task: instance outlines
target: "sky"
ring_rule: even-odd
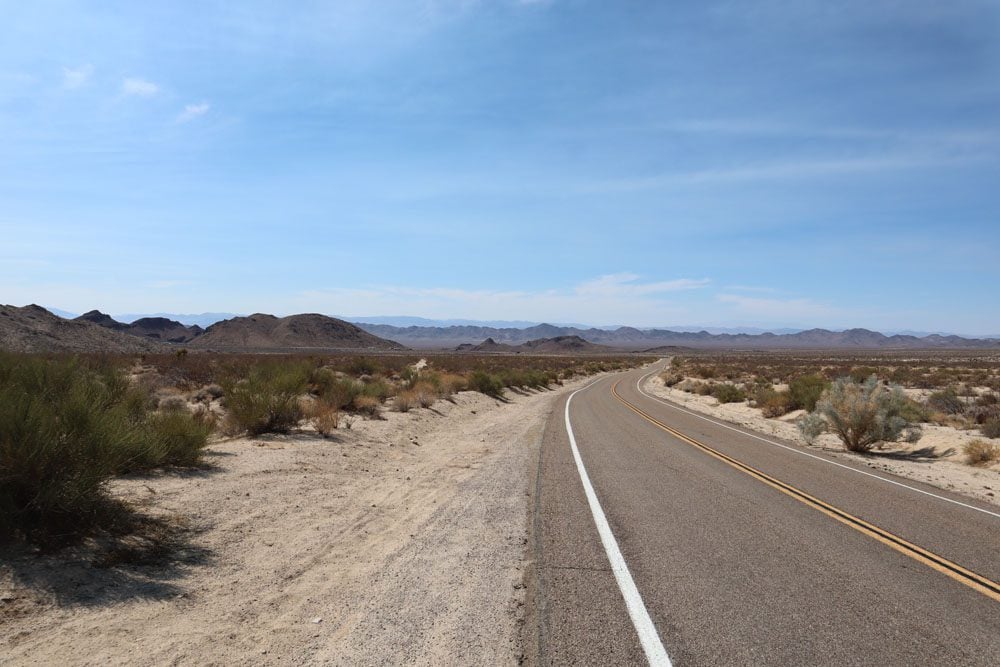
[[[0,303],[37,303],[76,312],[317,312],[346,316],[390,315],[650,326],[858,327],[1000,335],[1000,2],[955,0],[692,2],[456,0],[305,2],[38,2],[3,2],[0,43]]]

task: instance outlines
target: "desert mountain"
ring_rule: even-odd
[[[462,352],[498,353],[506,352],[511,353],[524,353],[545,354],[596,353],[614,351],[610,347],[591,343],[577,336],[559,336],[552,338],[544,338],[528,341],[518,345],[498,343],[493,338],[488,338],[478,345],[466,344],[459,345],[455,350]]]
[[[0,304],[0,349],[7,351],[34,353],[63,352],[94,352],[127,354],[160,351],[162,347],[155,342],[127,334],[85,319],[69,320],[63,319],[36,305],[21,307]]]
[[[156,340],[175,343],[187,343],[205,331],[198,325],[186,326],[179,322],[161,317],[150,317],[138,319],[128,326],[128,332]]]
[[[190,343],[192,347],[221,350],[282,350],[305,349],[341,350],[406,350],[403,345],[373,335],[348,322],[318,314],[302,314],[279,318],[272,315],[259,313],[245,317],[237,317],[214,324]]]
[[[711,334],[707,332],[680,332],[660,329],[642,330],[631,327],[622,327],[612,330],[594,328],[582,329],[544,324],[524,329],[469,326],[431,327],[395,327],[387,325],[359,324],[367,332],[416,348],[442,348],[466,344],[477,345],[477,341],[492,339],[495,344],[513,346],[542,338],[576,336],[588,342],[623,349],[639,350],[663,346],[679,346],[706,349],[948,349],[1000,348],[1000,339],[973,339],[956,336],[931,335],[920,337],[909,335],[887,335],[864,329],[853,329],[837,332],[818,328],[789,334]]]
[[[87,321],[112,330],[126,332],[130,328],[128,324],[117,321],[110,316],[98,310],[92,310],[73,319],[76,321]]]
[[[187,343],[205,331],[200,327],[196,325],[188,327],[176,321],[160,317],[151,317],[138,319],[130,324],[126,324],[115,320],[110,316],[97,310],[93,310],[76,318],[75,321],[87,321],[109,329],[147,338],[161,342],[178,343]]]

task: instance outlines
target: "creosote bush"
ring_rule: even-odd
[[[819,423],[815,416],[821,417],[828,429],[836,433],[848,451],[867,452],[880,443],[896,441],[903,437],[909,442],[916,442],[921,436],[920,427],[906,418],[906,414],[910,407],[902,389],[896,386],[888,387],[880,385],[876,377],[872,376],[862,383],[857,382],[850,378],[842,378],[835,381],[818,402],[814,416],[799,421],[799,427],[807,441],[813,439],[818,435]]]
[[[471,373],[468,379],[468,386],[469,390],[479,392],[495,398],[500,398],[503,396],[504,384],[500,377],[493,374],[477,370]]]
[[[251,435],[273,432],[286,432],[300,422],[304,415],[298,398],[306,391],[310,375],[309,369],[303,364],[271,362],[252,366],[244,378],[234,379],[230,377],[224,385],[225,397],[224,401],[227,412],[227,430],[234,433],[245,432]]]
[[[104,485],[115,475],[167,465],[192,465],[198,463],[212,424],[182,409],[152,413],[149,391],[131,386],[121,369],[95,361],[87,363],[76,358],[55,360],[0,354],[0,541],[20,535],[39,539],[80,534],[106,517],[109,504]]]
[[[730,384],[721,383],[712,386],[711,395],[717,399],[720,404],[741,402],[746,400],[746,393],[740,388]]]

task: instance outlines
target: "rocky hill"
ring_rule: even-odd
[[[40,306],[34,305],[19,307],[8,305],[0,305],[0,350],[25,353],[69,352],[86,353],[94,352],[128,354],[161,351],[164,347],[155,342],[100,325],[88,320],[69,320],[58,317]]]
[[[279,318],[272,315],[259,313],[245,317],[237,317],[214,324],[190,343],[190,347],[203,349],[259,351],[264,350],[294,350],[298,349],[391,351],[407,349],[404,345],[377,337],[348,322],[318,314],[302,314]]]
[[[177,343],[187,343],[202,333],[204,329],[196,325],[192,326],[187,326],[177,321],[161,317],[151,317],[141,318],[128,324],[116,321],[112,317],[97,310],[92,310],[76,318],[75,321],[87,321],[112,330],[143,337],[162,342]]]
[[[494,353],[564,354],[579,354],[609,352],[614,352],[615,348],[591,343],[577,336],[559,336],[552,338],[544,338],[528,341],[518,345],[511,345],[497,342],[490,337],[478,345],[466,344],[459,345],[455,350],[461,352]]]

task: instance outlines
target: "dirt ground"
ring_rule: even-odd
[[[161,521],[168,548],[154,540],[135,539],[132,548],[99,557],[87,546],[52,556],[20,550],[0,558],[0,655],[2,664],[100,665],[135,664],[263,665],[512,664],[521,658],[519,631],[524,618],[523,572],[528,534],[528,494],[544,423],[558,394],[583,384],[582,380],[555,391],[510,395],[509,404],[469,392],[405,414],[386,412],[384,421],[355,421],[328,440],[310,432],[221,442],[211,445],[207,469],[117,481],[113,491]]]
[[[778,418],[767,418],[757,409],[743,403],[720,404],[714,397],[693,394],[665,386],[662,379],[654,375],[647,378],[643,387],[646,392],[669,400],[691,410],[753,430],[763,435],[776,437],[862,463],[874,469],[881,470],[953,491],[1000,506],[1000,464],[986,468],[970,466],[962,462],[962,446],[973,439],[983,439],[981,435],[948,427],[924,424],[922,437],[916,444],[898,443],[888,444],[867,456],[844,451],[841,441],[833,434],[823,434],[811,445],[806,444],[794,422],[803,412],[797,411]],[[986,441],[1000,444],[998,440]]]

